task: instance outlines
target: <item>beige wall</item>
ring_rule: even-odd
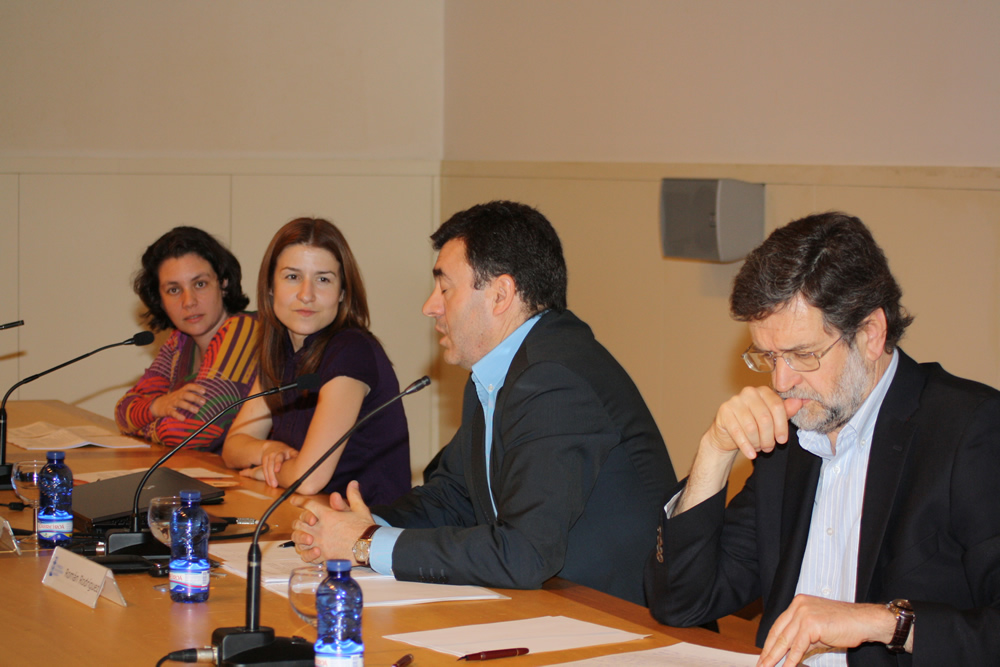
[[[501,160],[680,163],[1000,166],[1000,134],[994,130],[1000,114],[1000,4],[993,0],[964,1],[810,0],[540,0],[474,1],[456,0],[446,3],[445,159],[457,160]]]
[[[23,317],[26,327],[0,333],[0,386],[137,330],[138,303],[128,283],[142,248],[175,224],[198,224],[233,245],[251,285],[264,244],[279,224],[298,214],[327,215],[343,225],[358,252],[373,301],[374,330],[386,343],[403,384],[430,368],[438,383],[408,403],[416,469],[443,443],[457,422],[462,372],[441,366],[431,325],[419,315],[433,257],[425,237],[444,217],[472,203],[500,196],[541,206],[564,238],[570,271],[570,303],[633,374],[663,429],[678,470],[686,470],[695,440],[721,400],[743,383],[760,380],[738,367],[746,332],[726,316],[726,295],[736,266],[662,259],[657,248],[657,183],[664,176],[733,177],[766,183],[768,228],[809,212],[839,207],[864,218],[884,245],[917,319],[903,346],[917,358],[942,360],[951,371],[1000,385],[1000,231],[1000,133],[999,42],[1000,6],[994,0],[887,2],[645,0],[230,0],[136,3],[119,0],[0,0],[0,323]],[[35,383],[14,398],[56,397],[104,413],[148,363],[151,350],[119,349]]]
[[[443,3],[439,0],[297,0],[277,3],[270,0],[172,0],[168,2],[131,2],[127,0],[0,0],[0,89],[3,93],[3,121],[0,125],[0,150],[6,155],[313,157],[363,159],[439,159],[443,129]]]

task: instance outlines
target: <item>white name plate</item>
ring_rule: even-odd
[[[118,587],[112,571],[108,568],[61,547],[55,547],[41,584],[43,584],[95,609],[99,597],[103,597],[123,606],[127,604]]]

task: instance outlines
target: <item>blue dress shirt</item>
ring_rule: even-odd
[[[497,394],[504,384],[507,373],[515,355],[530,331],[546,310],[528,319],[498,345],[472,366],[472,379],[484,412],[485,432],[485,460],[489,462],[492,448],[493,422]],[[381,517],[373,516],[374,521],[383,527],[373,535],[370,552],[370,567],[380,574],[392,574],[392,550],[403,529],[391,527]],[[490,496],[494,511],[497,512],[491,488]],[[487,470],[487,479],[489,484],[489,476]]]

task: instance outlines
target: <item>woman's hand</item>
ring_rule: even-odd
[[[197,414],[207,401],[205,396],[207,389],[195,383],[190,383],[178,389],[156,398],[150,405],[150,411],[156,418],[171,417],[182,421],[188,418],[179,411],[184,410],[192,415]]]
[[[240,475],[266,482],[270,486],[275,488],[279,486],[277,474],[281,467],[283,462],[297,457],[299,452],[293,448],[281,442],[268,440],[264,444],[261,451],[261,462],[259,466],[245,469],[240,471]]]

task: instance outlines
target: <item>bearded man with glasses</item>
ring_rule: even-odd
[[[751,370],[770,374],[771,386],[748,387],[722,405],[701,441],[689,477],[681,483],[662,513],[657,549],[645,572],[652,615],[665,624],[680,626],[699,625],[734,612],[762,596],[764,608],[756,641],[763,649],[759,665],[883,665],[1000,665],[1000,391],[950,375],[937,364],[918,364],[897,347],[912,319],[900,305],[901,292],[879,247],[861,220],[839,212],[804,217],[775,231],[747,259],[736,278],[730,301],[733,318],[747,322],[752,342],[741,357]],[[725,507],[727,476],[740,453],[755,463],[744,489]]]

